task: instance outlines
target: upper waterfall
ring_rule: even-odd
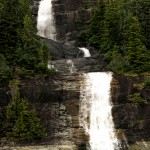
[[[38,33],[37,33],[38,35],[49,39],[56,40],[56,31],[55,27],[53,14],[52,7],[52,0],[41,0],[39,6],[37,21],[37,25]]]
[[[110,100],[110,83],[112,79],[112,73],[107,73],[98,72],[94,73],[90,73],[84,74],[84,78],[83,82],[81,86],[80,103],[80,113],[79,117],[80,125],[84,128],[86,132],[89,136],[90,137],[89,142],[89,146],[87,148],[91,150],[115,150],[118,143],[118,141],[116,137],[115,136],[113,118],[112,120],[111,108],[112,108]]]

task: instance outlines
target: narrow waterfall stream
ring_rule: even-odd
[[[49,39],[56,40],[56,31],[55,27],[53,14],[52,7],[52,0],[41,0],[39,6],[37,21],[37,25],[38,33],[37,33],[38,35]]]
[[[80,113],[79,117],[80,125],[81,126],[85,129],[85,131],[89,136],[89,146],[87,146],[87,149],[92,150],[115,150],[115,146],[118,142],[116,137],[115,139],[114,126],[113,121],[111,113],[111,108],[112,108],[110,100],[110,85],[112,78],[112,73],[98,72],[94,73],[90,73],[84,74],[84,80],[81,86],[80,103]]]

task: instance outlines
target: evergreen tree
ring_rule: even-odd
[[[140,0],[134,1],[136,0],[114,0],[116,1],[110,0],[99,0],[98,6],[94,9],[88,29],[85,31],[89,31],[89,35],[85,39],[88,37],[88,43],[92,46],[99,49],[104,56],[110,70],[121,73],[128,72],[139,72],[150,71],[150,59],[149,54],[150,56],[149,39],[150,35],[149,28],[149,21],[150,21],[149,17],[150,1],[148,0],[144,1]]]
[[[139,23],[140,21],[143,36],[145,36],[145,44],[148,50],[149,49],[150,51],[150,18],[149,20],[150,16],[150,0],[133,0],[135,1],[131,1],[130,5],[130,9],[133,14],[138,17]]]
[[[42,128],[40,120],[37,116],[34,109],[31,110],[30,106],[29,108],[29,103],[27,99],[23,98],[20,98],[20,95],[18,87],[15,86],[17,85],[13,85],[13,88],[15,88],[14,93],[13,100],[7,107],[7,122],[6,120],[7,126],[7,137],[10,138],[21,140],[30,140],[41,139],[44,135],[45,137],[45,133]],[[17,83],[12,83],[15,84]]]
[[[36,34],[36,28],[34,23],[33,23],[31,11],[29,3],[29,0],[2,0],[0,3],[0,54],[3,54],[4,57],[6,62],[6,65],[8,65],[10,69],[15,76],[18,74],[18,69],[20,73],[21,72],[27,72],[31,70],[37,71],[40,68],[36,66],[40,66],[42,62],[42,66],[45,70],[41,73],[46,73],[48,68],[46,63],[50,57],[48,55],[48,49],[44,48],[47,47],[40,43],[40,39],[39,38]],[[45,52],[47,49],[47,53]],[[44,56],[43,58],[43,54],[44,52]],[[47,55],[47,59],[46,57],[45,55]],[[42,59],[46,58],[46,60]]]
[[[139,22],[137,18],[130,13],[129,13],[125,19],[125,27],[123,33],[124,40],[123,42],[124,52],[125,58],[127,62],[127,70],[130,70],[134,72],[138,72],[149,71],[150,69],[150,60],[149,53],[144,44],[143,43],[144,39],[141,32],[141,27]]]
[[[100,0],[97,7],[93,9],[92,16],[90,21],[89,30],[89,43],[90,45],[95,47],[98,48],[100,47],[101,38],[102,36],[101,32],[103,27],[104,21],[103,23],[104,19],[105,7],[106,7],[105,0]]]
[[[0,53],[5,55],[6,60],[13,60],[14,58],[14,56],[16,44],[17,35],[16,30],[18,26],[18,20],[16,16],[17,16],[16,12],[17,10],[18,2],[15,0],[10,1],[8,0],[2,0],[1,3],[2,7],[3,5],[0,17]],[[12,64],[12,61],[11,62]]]
[[[24,67],[28,69],[34,69],[35,65],[38,64],[38,63],[43,60],[40,60],[39,51],[40,46],[37,40],[34,29],[33,24],[31,19],[32,18],[27,15],[24,16],[23,24],[23,28],[21,29],[20,30],[18,34],[19,38],[19,42],[17,46],[17,52],[18,58],[17,63],[21,65],[21,67]]]

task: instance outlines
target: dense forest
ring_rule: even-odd
[[[92,13],[90,21],[86,23],[87,29],[81,28],[77,38],[77,44],[84,46],[91,46],[95,48],[100,50],[108,64],[108,69],[118,73],[123,73],[127,72],[138,73],[150,71],[150,0],[99,0],[98,5],[92,8]]]
[[[18,86],[19,82],[19,78],[25,78],[30,77],[34,75],[47,75],[50,73],[47,67],[47,65],[49,58],[48,50],[44,43],[40,42],[40,38],[36,34],[36,27],[33,20],[30,7],[29,0],[1,0],[0,3],[0,85],[9,83],[9,87],[14,91],[12,96],[12,100],[5,109],[1,109],[0,105],[0,139],[21,140],[26,140],[30,141],[34,139],[40,139],[46,135],[42,127],[40,120],[36,114],[36,112],[34,108],[29,105],[29,100],[25,98],[21,98]]]
[[[92,13],[91,18],[86,24],[87,29],[81,27],[77,39],[78,45],[87,46],[91,46],[99,50],[104,56],[105,60],[108,64],[107,69],[119,73],[131,72],[136,73],[146,72],[150,71],[150,4],[150,0],[99,0],[98,5],[92,8]],[[37,32],[35,24],[33,20],[30,7],[29,0],[1,0],[0,3],[0,83],[5,83],[14,78],[19,77],[26,77],[30,74],[39,73],[37,74],[49,73],[49,70],[47,68],[47,63],[50,58],[48,51],[46,46],[40,42],[39,43],[40,38],[36,34]]]
[[[26,77],[30,74],[37,73],[41,74],[49,72],[48,71],[47,66],[47,62],[49,58],[47,47],[43,44],[39,42],[39,37],[37,37],[36,32],[37,32],[35,24],[32,17],[29,0],[1,0],[0,3],[0,83],[6,83],[10,80],[17,77]]]

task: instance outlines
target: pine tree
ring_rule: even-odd
[[[141,27],[139,22],[137,18],[130,13],[129,13],[125,19],[125,27],[123,32],[124,42],[124,54],[127,62],[127,66],[128,70],[135,72],[139,72],[148,71],[150,70],[150,60],[149,53],[144,44],[143,43],[144,39],[141,32]]]
[[[92,16],[90,21],[89,30],[89,38],[90,36],[89,41],[90,45],[95,47],[98,48],[100,47],[101,38],[102,36],[101,32],[103,27],[104,16],[106,4],[105,5],[105,0],[100,0],[97,7],[93,9]]]
[[[48,49],[47,49],[40,43],[40,39],[36,34],[36,28],[34,23],[33,20],[29,3],[29,0],[2,0],[0,3],[0,13],[1,11],[0,18],[0,54],[3,54],[7,64],[15,76],[19,75],[18,74],[18,69],[21,73],[22,70],[26,72],[32,70],[37,71],[38,66],[42,64],[43,62],[42,67],[43,67],[45,72],[47,72],[47,65],[43,60],[46,56],[42,57],[41,58],[41,54],[42,54],[46,55],[45,50],[47,50],[47,59],[49,59],[48,56]]]
[[[16,44],[17,35],[16,30],[18,27],[18,20],[16,16],[17,16],[16,11],[17,11],[18,1],[14,0],[11,1],[7,0],[2,0],[1,2],[2,8],[0,22],[0,52],[2,55],[3,53],[7,61],[14,59],[14,56]],[[12,61],[11,62],[12,64]]]
[[[131,2],[130,6],[131,6],[130,8],[132,13],[136,16],[137,16],[142,28],[141,27],[142,31],[144,37],[145,35],[145,44],[148,50],[149,49],[150,51],[150,18],[149,20],[150,16],[150,0],[135,0]]]
[[[17,62],[22,66],[20,67],[24,67],[28,69],[34,69],[35,65],[39,63],[41,60],[40,61],[39,51],[38,53],[40,45],[39,44],[35,35],[35,30],[33,26],[33,24],[31,19],[32,18],[27,15],[24,16],[23,24],[23,28],[21,30],[20,28],[19,34],[18,32],[20,42],[18,43],[17,48],[17,52],[18,58]]]
[[[28,100],[25,98],[21,98],[20,95],[18,87],[16,84],[19,84],[15,82],[13,84],[13,88],[15,88],[14,93],[13,100],[9,104],[7,107],[7,116],[6,114],[7,120],[6,119],[7,127],[7,136],[8,138],[12,138],[20,140],[30,140],[41,139],[45,134],[44,130],[42,128],[40,120],[37,116],[35,110],[30,108]]]
[[[150,31],[149,33],[150,21],[149,17],[150,15],[150,1],[148,0],[144,1],[140,0],[99,0],[97,5],[93,11],[89,25],[88,29],[85,31],[89,31],[88,36],[84,36],[80,39],[87,39],[88,43],[95,48],[99,49],[104,56],[110,70],[121,73],[128,72],[134,72],[138,73],[139,72],[150,71],[150,44]]]

